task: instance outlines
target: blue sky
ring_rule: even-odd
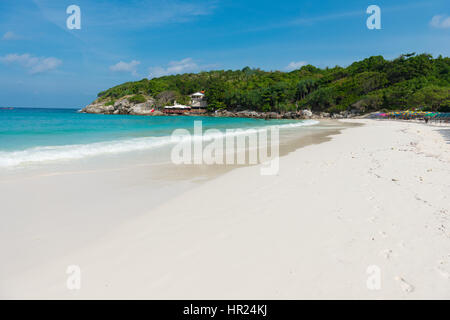
[[[382,55],[390,59],[404,53],[415,52],[449,56],[450,46],[450,5],[448,0],[348,1],[258,0],[203,0],[199,1],[171,0],[94,0],[1,0],[0,5],[0,106],[57,107],[82,107],[94,100],[98,92],[121,83],[154,76],[215,69],[240,69],[246,66],[257,67],[267,70],[289,70],[307,63],[322,67],[339,65],[344,66],[354,61],[373,55]],[[81,30],[69,30],[66,25],[67,17],[66,8],[73,3],[81,8]],[[381,8],[381,30],[368,30],[366,8],[373,3]]]

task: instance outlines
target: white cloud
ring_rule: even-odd
[[[116,64],[112,66],[110,66],[110,70],[112,71],[119,72],[129,72],[133,75],[137,75],[137,67],[140,63],[140,61],[134,60],[133,60],[129,62],[129,63],[121,61]]]
[[[441,15],[436,15],[431,19],[430,24],[431,26],[437,28],[450,28],[450,18],[449,16]]]
[[[47,71],[55,69],[62,64],[62,61],[56,58],[52,57],[35,57],[29,54],[24,54],[20,55],[16,54],[8,54],[8,55],[0,57],[0,62],[7,64],[17,64],[29,70],[31,74],[41,73]]]
[[[198,71],[200,67],[194,62],[192,58],[186,58],[180,61],[174,61],[170,62],[166,68],[162,67],[154,67],[150,68],[150,73],[149,78],[154,78],[163,76],[168,75],[184,73],[193,72]]]
[[[307,64],[307,62],[303,61],[293,62],[295,61],[291,62],[290,62],[288,66],[285,67],[285,70],[290,71],[292,71],[298,69]]]
[[[10,31],[6,32],[2,37],[2,40],[14,40],[20,38],[14,33],[15,32]]]

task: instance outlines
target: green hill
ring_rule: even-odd
[[[446,112],[450,112],[450,58],[441,56],[434,58],[428,54],[405,54],[393,60],[386,60],[381,56],[375,56],[356,62],[345,68],[339,67],[321,69],[308,65],[291,72],[283,72],[277,71],[269,72],[247,67],[237,71],[225,70],[175,75],[124,83],[99,93],[98,100],[104,103],[112,103],[117,99],[127,95],[135,95],[140,99],[143,95],[154,97],[156,106],[160,107],[172,99],[182,103],[189,101],[189,94],[204,89],[210,111],[219,109],[269,111],[292,111],[305,108],[318,112],[337,112],[347,110],[356,110],[360,112],[368,112],[378,110],[401,110],[413,108]]]

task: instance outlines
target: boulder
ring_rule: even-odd
[[[150,101],[146,101],[148,102],[140,103],[135,105],[131,105],[129,108],[129,112],[130,114],[139,115],[147,115],[152,113],[151,111],[153,108],[152,104]]]
[[[306,118],[310,118],[314,115],[313,114],[310,110],[306,109],[305,109],[301,111],[301,114],[304,115],[302,116]]]
[[[105,105],[105,102],[101,102],[97,101],[85,107],[82,112],[90,113],[111,114],[122,114],[145,115],[156,115],[159,113],[150,112],[153,108],[155,101],[151,96],[146,102],[142,103],[135,104],[131,102],[125,97],[118,100],[112,105]]]
[[[254,111],[244,110],[245,111],[240,111],[235,114],[239,117],[257,118],[261,117],[261,116],[258,112]]]
[[[236,117],[236,114],[227,110],[219,110],[215,112],[215,115],[221,117]]]
[[[104,104],[98,103],[94,103],[85,107],[82,111],[88,113],[99,113],[110,114],[114,112],[114,106],[110,105],[106,106]]]
[[[274,112],[269,112],[265,114],[265,118],[268,119],[278,119],[280,115],[278,113]]]
[[[123,108],[127,108],[131,105],[130,104],[129,100],[125,98],[126,99],[121,99],[115,102],[114,104],[114,108],[117,109]]]
[[[154,116],[161,116],[165,115],[164,112],[163,112],[159,110],[155,110],[155,111],[149,114],[149,115]]]

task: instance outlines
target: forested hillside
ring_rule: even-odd
[[[269,72],[247,67],[236,71],[215,71],[166,76],[149,80],[145,79],[135,82],[128,82],[99,93],[99,101],[112,104],[117,99],[127,95],[134,95],[133,99],[142,100],[146,96],[151,96],[156,99],[156,106],[160,107],[175,100],[186,104],[189,100],[188,94],[204,89],[210,111],[219,109],[269,111],[290,111],[307,108],[313,111],[339,112],[346,110],[357,110],[362,113],[378,110],[401,110],[414,108],[450,112],[450,58],[440,56],[435,58],[427,54],[407,54],[390,61],[380,56],[375,56],[356,62],[345,68],[339,67],[321,69],[308,65],[291,72]]]

